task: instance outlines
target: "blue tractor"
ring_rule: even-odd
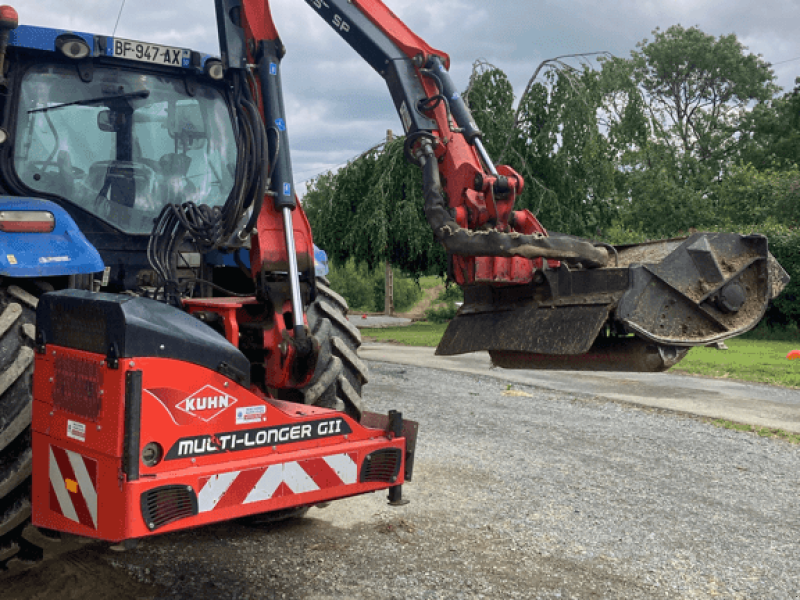
[[[43,294],[71,289],[151,299],[179,308],[197,298],[254,296],[262,314],[249,316],[235,343],[253,367],[252,373],[238,373],[242,381],[260,381],[264,395],[340,410],[357,419],[361,417],[361,388],[367,372],[355,353],[361,337],[346,318],[346,302],[326,286],[327,258],[311,241],[308,225],[292,190],[287,154],[276,158],[277,148],[288,149],[284,128],[264,128],[261,110],[283,110],[280,98],[268,106],[259,107],[255,83],[242,69],[194,51],[83,33],[20,25],[15,10],[3,5],[0,14],[0,568],[37,560],[58,536],[30,526],[32,372],[37,341],[35,323],[37,305]],[[233,342],[220,313],[196,304],[190,312]],[[281,207],[261,206],[270,182],[291,194]],[[294,234],[297,252],[287,252],[283,233]],[[256,254],[250,251],[256,229],[264,231]],[[261,263],[251,268],[252,255]],[[286,122],[273,114],[272,122]]]

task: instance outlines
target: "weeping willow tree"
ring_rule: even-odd
[[[517,170],[526,181],[526,190],[517,203],[517,208],[527,208],[550,230],[586,237],[594,236],[613,219],[615,212],[613,207],[614,171],[611,148],[601,131],[602,124],[597,115],[604,98],[599,74],[589,62],[590,54],[561,56],[543,61],[535,71],[514,110],[512,88],[506,76],[500,69],[483,62],[476,63],[467,95],[478,125],[487,133],[487,144],[497,162],[507,164]]]
[[[311,183],[304,204],[317,244],[324,248],[334,262],[342,264],[352,257],[357,263],[365,263],[371,269],[388,261],[394,266],[410,274],[444,273],[446,264],[444,250],[434,241],[423,211],[422,182],[420,169],[406,162],[403,151],[403,137],[391,142],[372,148],[335,173],[326,173]]]
[[[526,179],[526,190],[518,200],[517,208],[527,208],[537,216],[547,229],[582,236],[591,236],[610,222],[613,215],[607,192],[613,181],[613,167],[608,160],[609,150],[598,128],[596,113],[602,99],[596,74],[585,60],[576,67],[566,62],[570,57],[560,57],[543,62],[531,79],[515,110],[512,85],[501,70],[483,61],[477,62],[464,95],[484,136],[484,143],[497,164],[508,164]],[[445,252],[434,241],[423,211],[421,171],[404,159],[402,137],[369,150],[337,172],[324,174],[310,184],[304,203],[318,245],[324,248],[335,262],[342,263],[351,258],[372,268],[386,261],[410,274],[444,273],[446,266]]]

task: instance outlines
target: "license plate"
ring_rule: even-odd
[[[106,55],[115,57],[161,65],[184,67],[190,66],[191,50],[140,42],[118,38],[108,39],[106,51]]]

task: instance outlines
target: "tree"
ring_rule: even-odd
[[[598,85],[597,73],[586,63],[586,54],[552,58],[542,62],[534,73],[520,100],[517,110],[513,111],[513,92],[504,72],[484,62],[476,63],[466,96],[475,119],[485,134],[487,150],[500,162],[506,162],[520,173],[526,181],[526,189],[517,202],[517,207],[530,209],[547,229],[583,236],[592,236],[612,220],[614,212],[610,202],[613,183],[613,166],[610,160],[608,145],[598,126],[596,112],[602,99]],[[569,59],[582,61],[577,68],[569,63]]]
[[[743,138],[741,146],[740,159],[742,163],[748,163],[761,170],[792,168],[800,163],[800,77],[793,91],[771,101],[759,104],[747,115],[748,125],[746,129],[749,135]]]
[[[317,245],[325,249],[335,263],[343,264],[352,257],[358,264],[366,264],[372,269],[388,260],[395,267],[412,274],[422,274],[430,272],[445,273],[446,261],[443,249],[435,243],[423,211],[422,184],[419,168],[408,163],[403,154],[403,137],[386,144],[370,149],[336,173],[327,173],[311,183],[304,199],[304,207],[312,227]]]
[[[675,25],[664,31],[655,29],[653,41],[643,40],[629,58],[603,59],[602,83],[605,93],[604,116],[608,124],[608,138],[615,151],[618,199],[630,226],[647,228],[653,234],[667,234],[693,226],[700,227],[714,220],[714,189],[735,162],[743,140],[748,137],[748,108],[769,100],[777,90],[771,68],[760,56],[748,53],[733,34],[716,38],[697,29]]]
[[[465,96],[477,123],[483,132],[487,151],[500,162],[505,158],[526,180],[526,190],[517,202],[517,208],[528,208],[552,231],[589,236],[611,223],[613,212],[610,201],[614,175],[606,141],[599,129],[595,115],[602,97],[596,73],[586,66],[575,68],[565,62],[565,56],[543,62],[535,72],[515,114],[513,89],[503,71],[484,62],[476,63]],[[420,170],[404,161],[402,138],[369,150],[335,174],[324,174],[310,185],[304,204],[317,244],[325,249],[336,263],[341,264],[351,258],[372,268],[386,260],[408,273],[446,272],[446,259],[443,249],[435,243],[423,211],[422,184]],[[544,71],[544,81],[539,80],[539,73]]]

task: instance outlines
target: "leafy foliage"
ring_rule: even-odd
[[[769,102],[760,103],[744,116],[748,123],[746,130],[748,135],[742,138],[740,154],[740,162],[752,164],[757,170],[794,168],[800,158],[800,77],[793,91]]]
[[[769,324],[786,325],[793,323],[800,323],[800,228],[791,228],[770,220],[754,229],[768,237],[770,250],[777,260],[792,278],[783,293],[773,300],[767,314],[767,320]]]
[[[383,146],[371,149],[335,174],[325,174],[312,183],[304,200],[304,205],[318,246],[323,247],[335,263],[341,264],[350,258],[372,269],[388,260],[402,271],[414,274],[431,272],[444,273],[446,264],[444,252],[439,245],[433,243],[431,231],[423,212],[422,184],[419,169],[405,162],[402,149],[403,139],[397,139]]]
[[[458,309],[453,302],[447,304],[429,308],[425,312],[425,320],[437,324],[445,323],[455,318]]]
[[[342,266],[332,265],[328,277],[331,287],[346,299],[351,309],[355,311],[383,312],[385,307],[385,269],[381,268],[370,271],[364,263],[358,265],[351,259]],[[422,289],[412,278],[403,277],[399,270],[394,270],[394,301],[395,311],[404,312],[408,310],[422,298]]]
[[[486,147],[499,162],[506,162],[524,177],[527,189],[517,201],[517,208],[528,208],[548,229],[576,235],[593,235],[596,229],[610,224],[615,212],[609,200],[614,174],[607,142],[600,130],[596,115],[602,97],[597,73],[584,62],[577,67],[566,62],[566,56],[545,61],[540,65],[522,96],[517,111],[513,112],[513,93],[506,77],[499,69],[483,62],[476,63],[466,96],[478,126],[486,133]]]
[[[749,105],[766,103],[777,90],[770,67],[757,55],[749,54],[733,34],[716,38],[695,28],[686,29],[677,24],[664,31],[655,29],[653,41],[643,40],[629,58],[600,59],[603,64],[601,80],[605,95],[603,119],[608,123],[608,138],[614,148],[616,161],[616,193],[625,225],[657,235],[691,227],[704,227],[718,222],[714,194],[715,188],[734,164],[753,121],[746,116]]]

